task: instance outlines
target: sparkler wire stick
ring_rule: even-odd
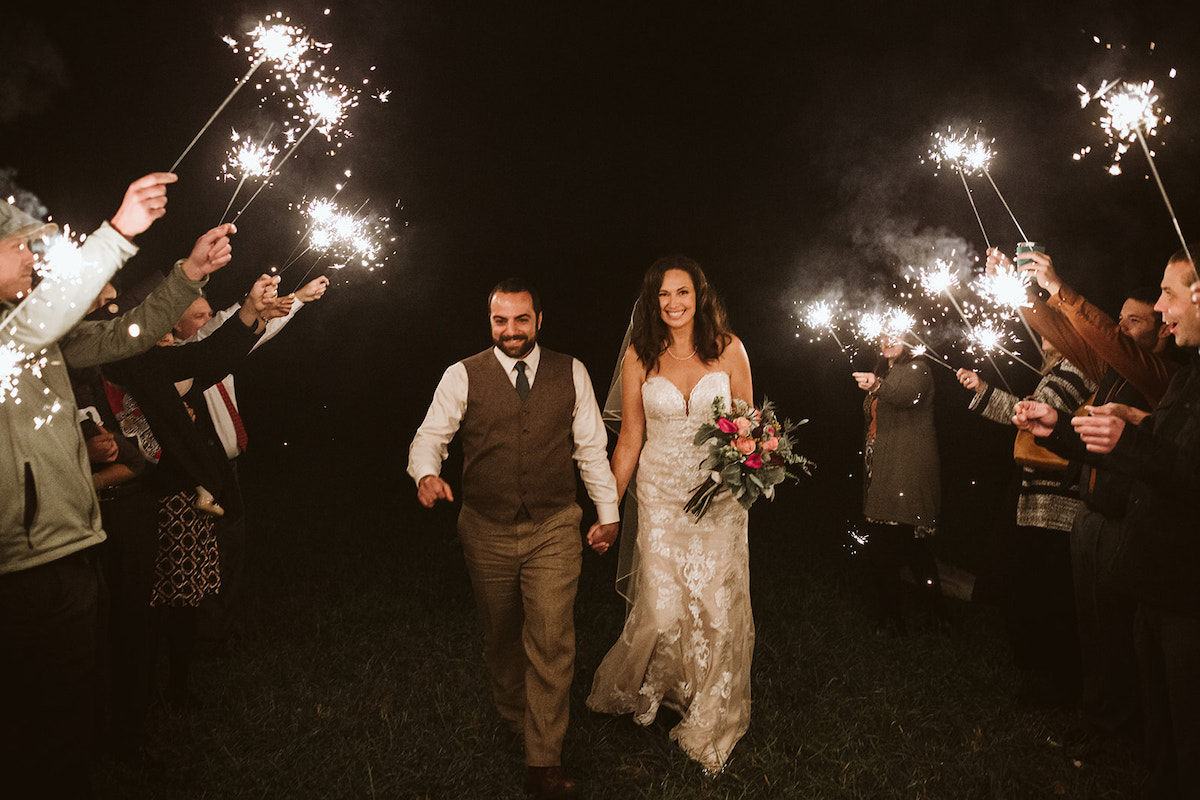
[[[174,172],[182,161],[220,113],[237,93],[248,81],[255,71],[268,59],[265,55],[254,62],[250,68],[217,108],[170,168],[169,172]]]
[[[960,166],[957,170],[962,182],[970,203],[975,215],[985,241],[986,247],[990,249],[991,245],[977,208],[974,202],[972,194],[966,181],[963,171]]]
[[[1140,126],[1137,126],[1136,131],[1138,140],[1147,158],[1149,165],[1183,248],[1188,260],[1195,265],[1182,232],[1177,218],[1160,177]]]
[[[247,177],[244,173],[239,181],[237,186],[228,203],[226,208],[221,216],[219,224],[223,224],[226,216],[229,212],[233,203],[241,189]]]
[[[942,357],[933,348],[928,345],[926,341],[915,332],[911,330],[906,330],[901,336],[906,335],[910,335],[914,337],[922,348],[926,348],[924,349],[940,359]]]
[[[242,176],[223,213],[219,224],[223,224],[226,216],[231,208],[234,201],[238,195],[249,174],[249,170],[243,168]],[[268,139],[275,127],[275,123],[271,123],[259,146],[260,150],[265,146]]]
[[[1017,362],[1024,366],[1037,375],[1041,376],[1041,371],[1011,351],[998,344],[994,346],[1003,353],[1014,359]]]
[[[304,232],[292,251],[288,256],[283,267],[279,271],[279,275],[283,272],[311,249],[311,245],[305,247],[305,249],[297,253],[300,247],[308,238],[314,226],[310,224],[306,228]],[[338,196],[345,186],[345,183],[337,186],[336,190],[329,200],[331,203]]]
[[[1038,338],[1029,324],[1022,308],[1018,307],[1016,310],[1019,318],[1029,336],[1030,340],[1035,346],[1040,358],[1044,359],[1045,357],[1043,348]]]
[[[991,176],[989,171],[984,167],[983,171],[1005,208],[1021,236],[1023,241],[1028,241],[1028,238],[1016,218],[1004,197],[998,188]]]
[[[920,354],[933,363],[937,364],[957,375],[957,369],[941,359],[936,357],[926,349],[920,353]]]
[[[965,325],[971,338],[975,339],[975,330],[950,290],[946,289],[946,294]],[[985,354],[991,364],[1008,392],[1012,395],[1013,391],[1012,388],[994,360],[991,354],[985,351]]]
[[[915,331],[907,330],[901,334],[901,341],[905,335],[911,335],[919,342],[919,348],[914,346],[907,342],[902,342],[907,346],[914,351],[921,349],[919,355],[923,356],[945,368],[952,372],[957,373],[955,368],[943,360],[941,356],[928,345]]]
[[[263,181],[263,183],[231,221],[235,223],[262,191],[271,181],[286,161],[296,149],[304,140],[316,127],[318,120],[314,120],[308,128],[290,148],[283,154],[278,163],[268,176]]]

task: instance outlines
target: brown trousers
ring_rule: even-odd
[[[474,591],[485,642],[485,658],[492,679],[495,702],[500,715],[524,733],[527,765],[536,767],[559,766],[569,713],[569,691],[574,669],[575,644],[574,605],[582,558],[581,510],[575,503],[542,521],[524,520],[500,524],[463,505],[457,525]]]

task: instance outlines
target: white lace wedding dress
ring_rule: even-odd
[[[686,754],[713,772],[722,770],[733,748],[748,728],[750,713],[750,669],[755,634],[749,595],[747,513],[727,491],[720,494],[700,521],[684,511],[685,502],[703,479],[698,468],[708,448],[691,444],[700,424],[709,419],[712,400],[719,395],[730,401],[729,374],[714,371],[703,376],[686,400],[676,386],[663,376],[653,376],[641,386],[646,418],[646,437],[637,475],[639,571],[635,598],[621,635],[598,668],[587,704],[593,710],[611,714],[633,713],[636,723],[647,726],[654,720],[660,704],[676,710],[683,718],[670,734]]]

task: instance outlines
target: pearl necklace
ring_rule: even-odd
[[[696,355],[696,350],[694,347],[692,352],[688,356],[684,357],[675,356],[671,350],[669,345],[665,351],[669,355],[674,359],[678,361],[685,361],[689,360]]]

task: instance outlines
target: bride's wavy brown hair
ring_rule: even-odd
[[[733,338],[723,304],[708,282],[699,264],[685,256],[676,254],[663,257],[655,261],[646,273],[633,316],[631,342],[639,359],[649,372],[654,370],[670,341],[669,329],[662,319],[658,295],[666,272],[670,270],[682,270],[690,276],[695,290],[695,311],[693,337],[697,353],[706,363],[718,359]]]

